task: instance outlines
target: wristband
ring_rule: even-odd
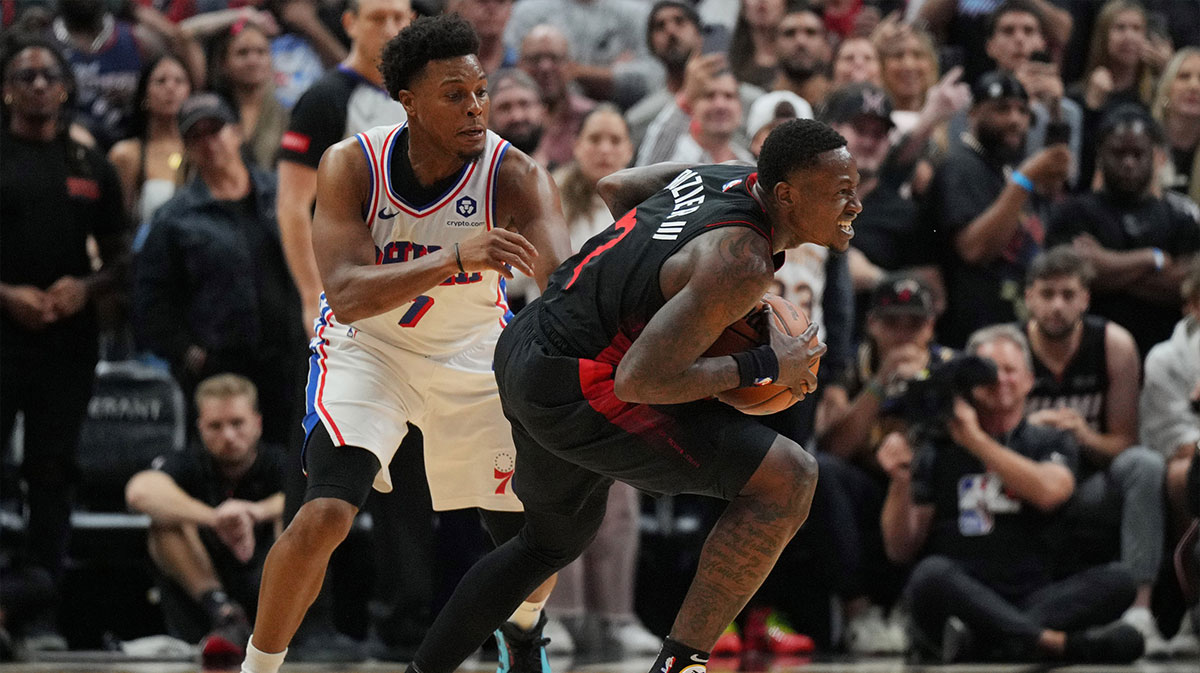
[[[779,363],[776,355],[769,345],[762,345],[751,349],[731,354],[738,366],[739,378],[738,388],[767,385],[773,383],[779,374]]]
[[[1010,177],[1013,183],[1014,183],[1029,193],[1033,193],[1035,190],[1034,182],[1026,175],[1019,171],[1013,171]]]
[[[1151,251],[1153,257],[1155,270],[1159,271],[1163,270],[1165,263],[1165,256],[1161,248],[1153,247]]]
[[[462,263],[459,250],[459,243],[455,241],[454,246],[454,252],[456,260],[457,265],[461,273],[466,273]]]

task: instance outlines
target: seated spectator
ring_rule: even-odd
[[[852,37],[839,42],[832,55],[832,78],[831,87],[837,89],[847,84],[858,83],[868,83],[878,86],[882,86],[882,81],[878,49],[870,39],[865,37]]]
[[[538,25],[547,24],[557,27],[565,37],[571,49],[560,64],[571,73],[565,80],[574,80],[587,96],[595,100],[613,100],[623,107],[630,106],[647,93],[648,69],[657,69],[645,51],[645,18],[648,7],[643,3],[632,0],[523,0],[516,5],[506,28],[504,41],[510,47],[518,49]],[[535,73],[540,85],[545,85]]]
[[[128,507],[151,516],[148,544],[161,597],[160,603],[169,635],[193,644],[204,641],[202,656],[210,660],[224,648],[239,663],[256,607],[263,566],[269,548],[281,527],[284,500],[282,490],[282,450],[261,442],[262,418],[258,412],[257,390],[247,378],[223,373],[202,381],[194,391],[199,441],[188,449],[158,456],[150,468],[133,475],[125,488]]]
[[[545,132],[539,147],[537,159],[550,170],[570,161],[575,140],[583,118],[596,105],[594,101],[574,91],[567,68],[570,62],[567,39],[563,31],[554,25],[542,24],[533,28],[520,44],[519,67],[531,76],[540,88],[542,100],[547,112]]]
[[[37,36],[4,40],[0,63],[4,99],[0,143],[0,332],[0,471],[6,494],[17,497],[28,515],[23,567],[48,578],[61,596],[71,530],[70,516],[75,485],[80,477],[76,459],[80,434],[95,380],[99,331],[95,300],[123,287],[128,250],[127,227],[118,178],[101,154],[75,141],[67,132],[76,88],[70,65],[52,41]],[[66,649],[67,643],[57,631],[55,605],[16,635],[26,639],[28,650]],[[14,430],[18,411],[24,418],[23,450],[17,475],[7,470],[14,465]],[[95,239],[102,267],[93,271],[89,239]]]
[[[1152,348],[1146,359],[1144,388],[1140,400],[1141,427],[1140,434],[1142,442],[1161,455],[1167,461],[1165,489],[1169,515],[1170,541],[1177,540],[1195,519],[1197,502],[1188,502],[1188,471],[1195,473],[1200,456],[1200,260],[1193,261],[1182,286],[1186,316],[1178,322],[1170,338]],[[1200,649],[1195,634],[1196,623],[1188,616],[1177,633],[1167,644],[1172,654],[1195,656]]]
[[[177,116],[180,107],[190,94],[191,86],[182,62],[172,56],[164,55],[146,65],[139,79],[129,138],[116,143],[108,154],[120,179],[126,209],[137,224],[148,223],[155,211],[171,197],[183,180],[183,143],[178,131]]]
[[[1068,95],[1084,109],[1083,150],[1079,160],[1083,188],[1091,187],[1096,166],[1096,152],[1100,142],[1097,133],[1108,110],[1125,103],[1135,103],[1148,107],[1152,101],[1154,82],[1172,55],[1168,38],[1151,35],[1147,29],[1147,12],[1139,0],[1110,0],[1105,3],[1096,19],[1090,41],[1084,78],[1068,88]]]
[[[539,151],[546,129],[547,110],[536,82],[523,71],[515,68],[498,71],[489,77],[489,94],[491,105],[488,121],[489,128],[523,152],[529,155],[545,167],[546,158]]]
[[[157,35],[143,27],[118,19],[106,9],[103,0],[61,0],[58,6],[59,14],[52,24],[52,33],[72,65],[78,85],[77,105],[79,119],[96,140],[99,148],[106,151],[118,140],[129,137],[128,123],[133,112],[134,99],[138,78],[144,64],[166,50],[166,45]]]
[[[1030,319],[1020,326],[1029,341],[1034,363],[1034,385],[1027,399],[1027,421],[1071,433],[1080,449],[1075,494],[1061,512],[1062,535],[1055,540],[1068,568],[1113,559],[1109,550],[1119,550],[1119,559],[1137,582],[1137,598],[1123,618],[1142,633],[1149,657],[1166,654],[1165,644],[1150,611],[1151,595],[1161,562],[1164,534],[1162,491],[1164,465],[1162,457],[1144,447],[1134,445],[1137,439],[1137,403],[1140,358],[1131,334],[1119,325],[1087,313],[1094,270],[1068,246],[1059,246],[1039,255],[1031,264],[1024,296]]]
[[[1127,663],[1141,657],[1144,642],[1135,628],[1121,621],[1104,627],[1126,610],[1136,594],[1129,572],[1117,564],[1093,567],[1055,583],[1044,537],[1052,514],[1072,496],[1077,449],[1070,434],[1024,421],[1025,399],[1034,382],[1030,355],[1024,335],[1010,325],[982,329],[971,336],[966,351],[996,364],[998,381],[972,389],[968,400],[955,396],[952,411],[915,433],[915,452],[901,434],[893,434],[879,447],[878,459],[891,478],[881,520],[886,552],[894,562],[913,561],[923,549],[906,589],[918,649],[945,662],[978,659],[1076,661]]]
[[[729,65],[739,81],[767,90],[772,88],[777,75],[778,53],[776,46],[776,37],[779,25],[784,15],[787,0],[741,0],[729,47]]]
[[[650,124],[664,109],[674,105],[685,84],[685,74],[689,62],[696,58],[723,60],[723,55],[700,54],[707,34],[724,29],[718,26],[704,26],[692,5],[680,0],[658,0],[650,11],[647,29],[647,42],[651,54],[665,69],[665,85],[654,89],[629,109],[625,115],[630,127],[631,138],[636,149],[640,147]],[[763,94],[762,89],[740,81],[738,88],[744,109],[749,109]],[[746,128],[746,135],[752,138],[756,129]]]
[[[135,323],[142,345],[169,362],[172,372],[188,397],[200,381],[218,372],[240,373],[255,382],[263,407],[265,440],[282,445],[294,436],[301,416],[305,336],[301,331],[299,299],[284,261],[275,216],[276,182],[274,176],[246,163],[240,152],[242,135],[229,108],[215,93],[195,94],[180,108],[179,128],[189,160],[198,174],[156,213],[144,245],[137,258],[133,296]]]
[[[948,292],[948,305],[938,332],[949,346],[960,346],[972,331],[986,325],[1014,320],[1027,264],[1040,249],[1043,237],[1042,194],[1054,194],[1067,178],[1071,157],[1067,146],[1059,143],[1021,161],[1030,121],[1027,92],[1011,74],[994,71],[981,77],[974,85],[968,132],[936,171],[927,197],[928,223],[937,233],[943,252],[942,268]]]
[[[730,71],[725,70],[697,78],[700,82],[693,88],[688,88],[683,95],[685,110],[678,105],[667,108],[653,122],[638,156],[636,164],[642,166],[665,161],[692,163],[716,163],[736,159],[749,162],[753,161],[753,156],[747,148],[738,144],[736,138],[743,116],[736,80]],[[686,124],[687,132],[674,137],[671,143],[673,131],[685,126],[683,120],[688,120]]]
[[[1168,64],[1159,83],[1153,106],[1153,115],[1163,126],[1168,147],[1168,166],[1162,175],[1164,187],[1188,196],[1193,202],[1200,203],[1200,47],[1191,46],[1180,49]]]
[[[514,4],[513,0],[450,0],[445,7],[448,13],[457,13],[469,22],[475,30],[480,42],[478,57],[481,65],[486,73],[491,74],[503,68],[509,68],[517,65],[518,51],[515,47],[506,46],[503,39],[505,29],[511,17]]]
[[[831,54],[829,38],[821,16],[811,6],[799,0],[790,0],[779,23],[775,38],[778,66],[776,78],[766,88],[770,90],[787,90],[797,94],[816,107],[821,107],[831,87],[829,75]]]
[[[916,123],[920,112],[925,104],[927,91],[937,82],[939,73],[937,54],[931,37],[924,31],[891,19],[882,22],[872,37],[880,53],[880,73],[883,87],[888,93],[894,105],[893,118],[900,133],[910,131]]]
[[[1124,105],[1113,110],[1106,118],[1099,132],[1098,165],[1104,179],[1104,187],[1072,198],[1053,211],[1046,236],[1047,246],[1068,243],[1096,269],[1096,282],[1092,289],[1092,311],[1127,328],[1133,334],[1141,354],[1168,338],[1181,315],[1179,289],[1192,256],[1200,249],[1200,209],[1186,198],[1169,191],[1158,197],[1153,182],[1156,149],[1164,142],[1161,129],[1139,105]]]
[[[822,504],[808,524],[826,532],[831,552],[825,564],[835,569],[845,622],[844,643],[846,650],[855,654],[903,653],[908,641],[897,619],[884,621],[885,605],[897,597],[903,578],[899,569],[885,559],[878,521],[888,483],[875,460],[875,451],[886,434],[904,429],[904,419],[900,416],[899,397],[910,381],[927,374],[930,368],[951,358],[954,352],[934,342],[935,307],[929,290],[915,278],[891,274],[880,283],[867,305],[867,336],[859,347],[853,368],[844,384],[850,401],[846,410],[825,429],[818,439],[821,452],[817,454],[824,484],[819,481],[814,503]]]
[[[260,24],[244,20],[235,23],[215,40],[212,50],[213,57],[210,62],[211,89],[223,96],[237,114],[248,154],[261,170],[273,172],[282,137],[288,126],[288,112],[274,96],[273,75],[269,34]]]

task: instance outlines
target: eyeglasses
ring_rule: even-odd
[[[24,85],[30,86],[36,83],[37,79],[40,77],[44,78],[49,85],[61,83],[64,79],[63,72],[57,68],[24,68],[12,72],[9,77],[9,81],[14,81]]]

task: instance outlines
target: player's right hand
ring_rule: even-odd
[[[497,271],[508,280],[514,278],[509,266],[528,276],[534,277],[533,263],[538,254],[533,244],[520,234],[500,228],[495,228],[489,231],[460,243],[458,252],[463,270],[468,273],[490,270]]]
[[[28,285],[8,286],[3,293],[3,307],[8,314],[26,329],[37,331],[43,329],[58,318],[53,301],[50,295],[42,289]]]
[[[774,319],[770,318],[767,322],[770,327],[770,345],[775,352],[779,363],[779,375],[774,383],[788,386],[797,394],[804,395],[814,392],[817,387],[817,379],[812,367],[827,350],[827,345],[815,340],[819,326],[811,323],[800,336],[792,337],[779,328]]]

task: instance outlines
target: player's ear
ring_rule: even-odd
[[[404,106],[408,117],[414,117],[415,96],[410,90],[404,89],[400,89],[396,95],[396,100]]]
[[[789,208],[793,207],[796,202],[796,194],[794,189],[788,180],[780,180],[772,189],[773,195],[777,203],[784,207]]]

